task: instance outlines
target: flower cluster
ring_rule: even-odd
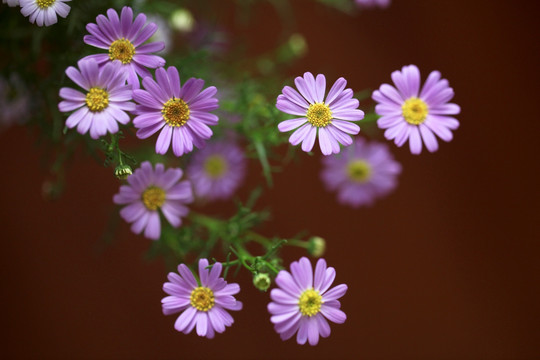
[[[387,145],[359,138],[360,126],[355,122],[362,121],[363,130],[376,123],[384,132],[384,137],[399,146],[408,141],[412,154],[420,154],[424,145],[430,153],[439,149],[436,137],[449,142],[460,123],[452,116],[460,113],[459,106],[449,102],[455,93],[438,71],[432,71],[421,87],[420,70],[413,64],[391,74],[394,85],[383,84],[371,95],[376,104],[374,112],[365,116],[353,91],[342,76],[327,88],[326,75],[307,72],[294,79],[295,88],[285,85],[274,104],[261,95],[254,101],[248,101],[250,109],[264,102],[267,112],[254,112],[253,119],[265,113],[271,120],[263,126],[241,127],[244,137],[237,142],[215,139],[214,132],[224,134],[215,111],[219,108],[217,88],[198,78],[183,78],[176,66],[166,66],[166,61],[157,53],[166,54],[164,41],[155,41],[158,26],[143,14],[135,14],[129,6],[119,12],[111,8],[96,17],[96,22],[87,24],[83,43],[104,51],[83,58],[65,70],[66,75],[78,88],[62,87],[59,92],[58,110],[67,114],[65,126],[100,142],[106,150],[107,161],[116,164],[115,175],[125,181],[112,201],[121,206],[120,215],[131,227],[131,231],[154,241],[155,248],[170,246],[174,250],[175,264],[196,248],[198,253],[189,257],[198,259],[198,275],[194,274],[186,264],[179,264],[177,273],[171,272],[162,289],[169,295],[161,300],[164,315],[179,314],[174,326],[177,331],[212,338],[232,325],[234,320],[229,312],[242,310],[242,303],[235,298],[241,287],[224,279],[232,265],[247,268],[253,275],[253,286],[262,291],[268,291],[274,278],[277,287],[271,290],[267,309],[275,330],[284,341],[295,336],[297,343],[314,345],[331,333],[329,322],[340,324],[347,320],[339,299],[347,292],[347,284],[332,286],[337,272],[321,258],[314,267],[305,256],[290,264],[290,271],[283,269],[277,251],[284,243],[305,248],[315,258],[323,255],[327,241],[315,235],[307,241],[294,239],[266,238],[250,230],[265,217],[252,209],[257,189],[231,219],[222,221],[199,213],[187,207],[197,199],[201,202],[230,199],[239,188],[246,174],[247,158],[254,157],[237,144],[250,143],[245,147],[259,158],[264,171],[273,172],[274,153],[267,153],[267,146],[286,143],[287,137],[278,134],[293,131],[287,139],[292,146],[301,145],[303,152],[312,152],[317,139],[322,156],[321,179],[328,190],[336,192],[339,203],[356,208],[371,204],[395,189],[401,166],[393,157]],[[55,24],[58,15],[65,17],[69,11],[68,0],[2,0],[11,6],[20,5],[22,13],[40,26]],[[122,160],[129,158],[134,167],[137,161],[125,155],[118,146],[121,129],[134,129],[137,140],[144,140],[157,135],[151,156],[134,170]],[[229,251],[226,262],[209,262],[206,258],[220,240]],[[252,240],[265,247],[266,253],[260,256],[252,256],[245,245]],[[390,0],[355,0],[359,6],[388,6]],[[182,168],[165,166],[169,152]],[[271,128],[274,136],[268,141],[257,130]],[[10,103],[3,99],[6,87],[0,80],[0,105]],[[198,245],[184,250],[185,239]],[[276,120],[279,110],[287,115],[286,120]],[[110,144],[103,138],[110,133]]]
[[[66,124],[70,129],[76,126],[79,133],[84,134],[90,131],[91,138],[97,138],[108,133],[114,134],[119,131],[118,123],[125,125],[131,120],[126,111],[136,116],[133,123],[139,130],[136,135],[141,139],[147,138],[161,130],[156,143],[156,153],[165,154],[171,145],[175,155],[180,156],[193,150],[193,146],[203,147],[206,140],[213,136],[209,126],[218,124],[218,117],[210,112],[218,108],[218,100],[214,97],[218,89],[212,86],[203,90],[204,80],[191,78],[181,85],[178,71],[175,67],[163,68],[166,60],[154,54],[164,49],[164,42],[147,42],[157,30],[155,23],[147,23],[145,14],[138,14],[135,18],[131,8],[124,6],[120,15],[113,9],[107,10],[107,16],[99,15],[94,23],[87,24],[86,30],[91,34],[84,37],[85,43],[98,48],[108,50],[108,53],[87,56],[78,62],[79,69],[69,67],[66,71],[67,76],[85,90],[85,94],[69,88],[62,88],[59,95],[65,100],[58,105],[61,112],[77,111],[69,116]],[[157,69],[155,81],[148,69]],[[140,77],[145,90],[140,90]],[[137,102],[136,107],[132,100]]]
[[[304,257],[290,265],[291,272],[282,269],[275,279],[278,287],[271,291],[271,301],[267,306],[276,331],[284,341],[297,334],[297,343],[304,345],[307,341],[311,345],[317,345],[320,337],[329,337],[331,330],[327,320],[340,324],[346,321],[346,315],[341,309],[339,299],[347,292],[347,285],[343,284],[330,288],[336,276],[335,268],[327,267],[325,259],[319,259],[314,271],[309,260]],[[190,269],[184,264],[178,265],[178,273],[168,273],[168,281],[163,285],[163,289],[169,296],[162,299],[162,310],[165,315],[181,313],[174,326],[177,331],[187,334],[196,329],[197,335],[213,339],[216,332],[221,333],[235,321],[227,311],[237,311],[242,309],[242,303],[233,296],[240,292],[240,286],[234,282],[230,284],[221,277],[223,265],[217,261],[210,267],[207,259],[200,259],[198,265],[198,279],[194,277]]]

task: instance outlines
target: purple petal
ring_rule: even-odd
[[[181,332],[186,329],[186,328],[190,323],[197,313],[196,309],[192,307],[188,307],[177,319],[174,326],[176,330]]]
[[[314,145],[317,133],[317,128],[313,126],[311,126],[308,132],[304,138],[302,144],[302,150],[306,152],[307,152],[311,151]]]
[[[412,154],[420,154],[422,149],[422,143],[420,135],[418,128],[418,126],[414,126],[410,128],[409,139],[410,150]]]
[[[152,211],[154,212],[150,212],[148,223],[145,230],[145,237],[146,237],[153,240],[158,240],[160,236],[161,232],[161,228],[159,215],[157,211]]]
[[[173,127],[166,125],[165,125],[160,133],[156,142],[156,146],[155,149],[156,153],[161,154],[166,154],[170,146],[173,132]]]
[[[348,288],[346,284],[341,284],[339,285],[334,287],[328,291],[322,294],[322,297],[325,302],[335,300],[341,298],[346,292]]]
[[[340,324],[345,322],[347,317],[345,313],[339,309],[332,307],[328,306],[324,303],[321,307],[321,313],[329,320],[335,323],[336,323]]]
[[[310,124],[309,123],[305,124],[294,132],[292,134],[289,138],[289,142],[293,145],[297,145],[302,141],[303,141],[310,130],[310,129],[314,127]]]

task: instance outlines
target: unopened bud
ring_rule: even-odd
[[[326,247],[326,243],[324,239],[320,237],[316,236],[317,237],[310,237],[308,247],[308,251],[312,256],[316,257],[320,257],[324,254]]]
[[[270,276],[266,273],[258,273],[254,276],[253,280],[253,283],[256,288],[262,291],[267,291],[271,284],[271,280]]]
[[[120,165],[116,167],[114,171],[114,175],[119,179],[121,180],[125,180],[132,174],[132,170],[130,166],[128,165]]]

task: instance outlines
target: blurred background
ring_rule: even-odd
[[[257,291],[244,271],[236,280],[243,288],[237,298],[245,303],[243,311],[234,314],[235,324],[212,341],[174,331],[175,316],[162,316],[160,302],[167,269],[162,261],[146,259],[149,240],[131,233],[127,224],[121,222],[112,241],[102,240],[110,215],[117,211],[111,201],[120,184],[107,169],[78,150],[66,171],[66,190],[57,200],[44,196],[51,173],[42,165],[44,145],[38,141],[38,129],[15,125],[0,132],[0,158],[3,165],[0,202],[3,247],[0,257],[4,335],[1,340],[3,357],[11,359],[214,359],[540,359],[540,302],[538,153],[539,39],[538,17],[540,4],[534,1],[514,2],[498,0],[394,0],[389,8],[357,11],[352,16],[310,0],[295,0],[287,11],[294,20],[294,31],[304,36],[308,51],[285,72],[269,74],[284,81],[307,71],[325,74],[330,82],[342,75],[355,91],[378,88],[381,83],[390,83],[390,73],[408,64],[418,64],[424,79],[430,71],[439,69],[457,93],[453,101],[461,106],[460,125],[451,143],[442,143],[438,152],[412,156],[407,148],[389,147],[404,167],[397,190],[371,207],[356,210],[340,206],[319,180],[320,156],[304,156],[275,177],[275,186],[264,194],[259,205],[273,209],[273,219],[259,230],[266,235],[292,236],[302,229],[327,239],[326,260],[337,269],[336,283],[348,283],[349,289],[341,304],[348,317],[345,325],[332,325],[332,335],[314,347],[297,345],[294,339],[282,342],[272,328],[266,308],[270,294]],[[275,7],[264,1],[253,3],[249,18],[242,17],[237,1],[200,1],[215,14],[215,21],[232,46],[243,43],[247,54],[261,56],[276,46],[283,27]],[[258,163],[253,160],[241,197],[262,180]],[[228,203],[216,203],[200,210],[226,215],[232,208]],[[299,249],[285,249],[285,259],[291,261],[305,254]],[[361,102],[362,109],[374,106],[370,99]],[[15,60],[4,52],[2,65]],[[197,21],[199,8],[190,9]],[[57,94],[58,88],[51,88],[48,97]],[[14,9],[8,16],[22,16]],[[11,11],[3,4],[0,11]]]

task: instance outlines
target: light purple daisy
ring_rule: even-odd
[[[0,77],[0,131],[15,125],[24,124],[29,118],[32,111],[32,96],[28,88],[17,73],[11,72],[8,78]]]
[[[94,58],[100,65],[110,61],[119,60],[123,65],[122,70],[127,73],[127,82],[132,85],[134,89],[140,87],[138,75],[142,78],[152,75],[147,68],[154,69],[165,65],[165,60],[159,56],[151,54],[163,50],[165,46],[163,42],[151,42],[143,45],[144,42],[151,38],[157,29],[157,25],[153,23],[146,25],[146,14],[140,14],[133,20],[133,10],[129,7],[123,7],[120,17],[114,9],[107,10],[107,17],[103,15],[98,15],[96,19],[97,24],[91,23],[87,24],[86,29],[91,35],[84,36],[84,42],[88,44],[99,48],[108,50],[108,54],[103,54],[91,55],[86,58]]]
[[[120,69],[122,65],[117,61],[109,63],[100,68],[94,59],[83,59],[78,62],[79,70],[74,67],[68,67],[65,72],[69,78],[83,89],[85,93],[69,88],[61,88],[59,94],[64,101],[59,102],[59,111],[64,112],[73,112],[66,121],[66,127],[71,128],[77,127],[77,131],[82,135],[89,131],[91,137],[95,139],[107,133],[116,133],[119,129],[118,123],[125,125],[131,120],[126,111],[135,111],[135,104],[131,102],[132,98],[131,86],[125,84],[125,75]]]
[[[352,146],[348,147],[342,154],[323,158],[323,168],[321,176],[328,190],[338,192],[338,201],[342,204],[357,207],[364,205],[371,205],[375,199],[384,196],[393,190],[397,185],[397,178],[401,171],[401,165],[393,159],[392,155],[385,144],[373,142],[369,143],[362,139],[356,139]]]
[[[241,287],[236,283],[229,284],[220,276],[222,269],[221,263],[215,263],[210,270],[206,268],[209,264],[207,259],[200,259],[198,264],[200,281],[196,280],[191,271],[185,264],[178,265],[178,274],[172,272],[168,274],[168,281],[164,284],[163,289],[169,296],[162,299],[162,309],[164,314],[168,315],[182,312],[176,321],[174,327],[178,331],[188,334],[196,327],[197,335],[213,338],[216,332],[223,333],[227,327],[232,325],[234,320],[227,310],[237,311],[242,309],[242,303],[233,296],[239,292]]]
[[[202,148],[207,140],[214,134],[208,125],[216,125],[219,117],[209,112],[218,108],[218,100],[214,97],[218,91],[213,85],[203,90],[204,80],[200,79],[190,78],[181,86],[178,70],[174,66],[167,69],[161,68],[156,70],[156,81],[150,77],[144,78],[142,82],[145,90],[140,89],[134,90],[134,100],[139,103],[136,110],[138,116],[134,119],[133,123],[138,130],[137,137],[141,139],[146,139],[161,130],[157,140],[155,149],[158,154],[166,154],[171,144],[174,155],[179,156],[192,151],[194,145],[198,148]]]
[[[312,150],[318,133],[319,143],[322,153],[326,155],[340,152],[340,143],[346,146],[351,145],[352,139],[348,134],[358,134],[360,130],[359,126],[351,122],[363,119],[365,113],[358,109],[359,101],[353,98],[353,90],[344,88],[347,83],[344,78],[340,78],[335,82],[325,98],[326,86],[326,80],[324,75],[320,74],[315,78],[310,72],[306,72],[303,77],[296,77],[295,82],[299,92],[288,86],[284,87],[282,93],[278,96],[276,107],[283,112],[301,117],[281,122],[277,127],[282,133],[298,128],[289,138],[289,142],[293,145],[297,145],[302,141],[302,150],[308,152]]]
[[[336,286],[329,290],[335,278],[335,269],[327,266],[324,259],[318,259],[314,275],[310,261],[306,257],[302,257],[299,261],[291,263],[291,273],[284,270],[280,271],[276,278],[276,283],[279,287],[272,290],[270,295],[273,301],[268,304],[268,309],[271,314],[271,321],[283,340],[289,339],[297,332],[297,344],[305,344],[307,340],[310,345],[317,345],[320,336],[328,337],[331,331],[327,319],[338,324],[345,322],[346,316],[344,312],[340,310],[341,305],[337,299],[341,298],[347,290],[347,285],[343,284]]]
[[[355,4],[356,3],[358,7],[365,8],[372,8],[377,7],[382,8],[386,8],[390,5],[391,1],[392,0],[355,0]]]
[[[228,199],[237,189],[241,183],[245,175],[246,160],[243,152],[237,145],[229,142],[222,141],[209,143],[201,150],[195,153],[191,159],[187,169],[187,174],[193,185],[194,191],[196,196],[207,200]]]
[[[382,117],[378,119],[378,126],[382,129],[386,129],[385,136],[388,140],[394,140],[395,144],[400,147],[408,140],[412,154],[421,154],[422,141],[429,152],[434,152],[438,150],[438,143],[435,135],[447,142],[452,140],[453,136],[452,131],[459,127],[458,120],[448,115],[455,115],[460,113],[460,106],[449,102],[455,94],[446,79],[441,79],[441,74],[437,71],[431,72],[420,92],[420,71],[415,65],[403,66],[402,71],[395,71],[390,75],[396,87],[386,84],[381,85],[379,89],[373,92],[372,98],[379,103],[376,107],[376,113]]]
[[[127,179],[129,185],[122,185],[118,194],[114,195],[113,200],[115,204],[126,205],[120,212],[121,217],[127,222],[132,224],[131,230],[138,235],[144,230],[144,236],[153,240],[159,239],[161,232],[160,211],[173,227],[179,227],[182,222],[181,217],[185,217],[189,211],[185,204],[192,202],[193,198],[190,181],[180,181],[183,173],[181,169],[173,168],[165,169],[164,164],[155,164],[155,171],[147,160],[131,175]]]
[[[72,0],[20,0],[19,4],[21,7],[21,12],[25,17],[29,17],[29,21],[34,24],[34,22],[39,26],[49,26],[57,23],[57,14],[63,18],[66,18],[70,11],[70,6],[64,3]],[[9,6],[13,6],[14,2],[12,1],[8,1]]]

